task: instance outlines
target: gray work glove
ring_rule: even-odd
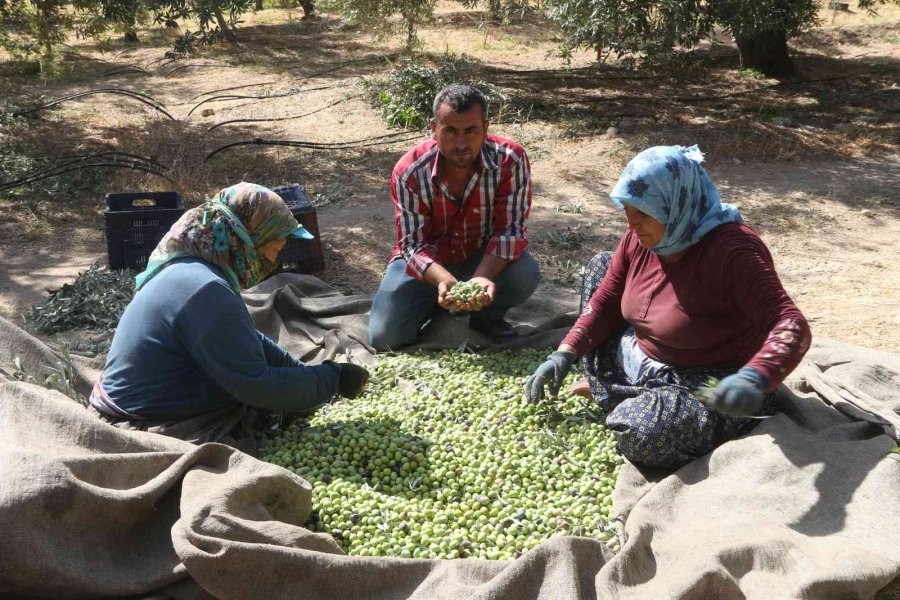
[[[540,402],[544,396],[544,386],[547,385],[552,397],[557,395],[560,387],[576,358],[575,353],[556,351],[548,356],[547,360],[538,367],[526,383],[526,398],[531,402]]]
[[[756,369],[749,367],[740,368],[736,373],[722,379],[714,389],[705,403],[708,408],[732,416],[753,416],[761,409],[768,387],[768,383],[764,376]]]
[[[348,363],[340,363],[340,375],[338,392],[340,396],[350,399],[356,398],[361,392],[369,378],[369,373],[365,368]]]

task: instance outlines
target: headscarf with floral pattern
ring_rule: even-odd
[[[288,236],[298,229],[298,224],[290,210],[278,194],[260,185],[243,182],[224,189],[202,205],[189,210],[176,222],[151,254],[146,270],[136,277],[136,286],[138,290],[174,259],[192,256],[216,265],[224,274],[236,292],[252,287],[264,279],[278,265],[262,256],[259,250],[268,243]]]
[[[610,194],[610,198],[620,208],[627,204],[652,217],[665,226],[665,232],[662,238],[650,251],[662,255],[675,254],[698,242],[707,233],[725,222],[744,222],[736,206],[721,202],[719,192],[702,164],[704,156],[696,145],[691,147],[673,146],[658,146],[644,150],[629,162]]]

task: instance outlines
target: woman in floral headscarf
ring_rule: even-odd
[[[195,442],[236,440],[244,435],[248,419],[257,413],[249,407],[270,411],[298,412],[310,409],[338,394],[351,398],[359,394],[369,374],[360,367],[329,362],[308,367],[256,330],[239,292],[260,283],[277,265],[277,257],[289,236],[308,238],[312,237],[295,219],[281,198],[269,189],[250,183],[241,183],[220,191],[213,199],[183,214],[151,254],[147,269],[136,278],[137,293],[125,311],[116,330],[104,370],[90,397],[90,408],[102,418],[123,427],[154,431]]]
[[[542,400],[545,383],[555,395],[574,360],[581,356],[588,379],[590,395],[598,402],[624,456],[641,465],[677,468],[750,429],[753,417],[772,414],[775,388],[795,368],[811,344],[809,324],[782,287],[768,249],[754,231],[745,225],[736,207],[720,202],[718,191],[703,166],[698,147],[653,147],[638,154],[627,166],[610,195],[614,203],[625,211],[627,230],[614,253],[601,252],[589,264],[582,286],[582,314],[561,344],[527,382],[526,394],[533,402]],[[710,377],[719,381],[706,397],[698,399],[695,393]]]

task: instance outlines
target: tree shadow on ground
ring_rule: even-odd
[[[5,231],[15,230],[17,238],[42,238],[47,231],[93,230],[103,233],[104,194],[113,191],[180,191],[189,209],[224,187],[245,179],[270,186],[298,182],[306,185],[310,196],[337,183],[344,183],[350,192],[335,205],[321,208],[319,218],[329,266],[321,277],[369,281],[375,281],[380,274],[361,266],[354,266],[359,244],[369,244],[373,255],[383,254],[385,262],[390,249],[379,236],[364,229],[354,235],[355,248],[334,234],[321,213],[340,208],[340,202],[351,202],[355,195],[364,202],[377,201],[373,192],[385,186],[390,169],[409,144],[405,142],[337,150],[244,146],[225,151],[207,161],[208,152],[231,142],[260,138],[260,132],[251,123],[207,132],[207,124],[199,121],[172,121],[127,99],[113,96],[101,106],[129,114],[129,120],[120,122],[105,120],[100,124],[53,109],[36,113],[20,140],[40,169],[65,161],[65,156],[90,154],[115,150],[150,158],[168,167],[165,178],[128,169],[87,169],[7,192],[0,204],[0,220]],[[15,298],[29,286],[20,282],[30,269],[28,257],[16,254],[15,245],[6,249],[11,253],[0,270],[0,288]],[[51,239],[43,250],[67,253],[65,237]],[[104,246],[95,249],[100,256],[106,251]],[[385,215],[391,213],[389,204],[384,205]]]
[[[322,17],[318,19],[274,24],[260,24],[241,27],[238,42],[231,44],[218,44],[204,52],[204,56],[223,58],[236,66],[247,66],[292,74],[302,74],[368,58],[374,63],[386,64],[388,58],[382,47],[361,41],[358,32],[337,27],[339,20],[328,17]],[[358,76],[372,71],[364,62],[355,66],[350,64],[332,74],[323,74],[322,77],[337,77]]]
[[[509,16],[501,22],[493,22],[486,11],[480,10],[466,10],[438,14],[435,18],[435,25],[442,28],[447,27],[457,30],[468,30],[481,32],[487,35],[494,35],[509,41],[532,43],[537,39],[544,40],[550,40],[550,32],[554,30],[554,25],[545,17],[536,10],[527,10],[522,13]]]
[[[679,76],[648,74],[646,79],[616,79],[617,73],[599,69],[593,79],[581,69],[574,75],[525,73],[519,76],[498,72],[496,81],[503,81],[519,106],[518,113],[563,127],[566,137],[594,141],[611,126],[620,137],[621,153],[632,155],[646,147],[661,144],[700,145],[715,161],[764,162],[827,157],[832,159],[813,167],[834,184],[841,175],[840,157],[848,157],[843,176],[849,176],[855,187],[867,190],[866,196],[876,197],[879,212],[897,215],[897,207],[883,191],[890,186],[890,159],[885,157],[880,170],[874,166],[879,159],[858,159],[859,153],[877,157],[892,153],[900,142],[900,121],[893,82],[900,71],[900,67],[861,60],[839,60],[814,56],[796,57],[802,76],[786,81],[756,80],[738,72],[736,51],[709,50],[707,65],[690,70],[694,75],[690,82]],[[867,206],[856,194],[834,198],[851,206]],[[761,188],[777,192],[768,182],[760,181]],[[818,192],[830,195],[826,186],[815,185]]]

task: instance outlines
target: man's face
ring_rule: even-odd
[[[463,112],[454,112],[448,103],[441,103],[436,118],[431,121],[430,126],[442,156],[451,165],[458,168],[466,168],[471,166],[476,160],[480,152],[487,132],[488,122],[484,117],[481,106],[477,104]]]

